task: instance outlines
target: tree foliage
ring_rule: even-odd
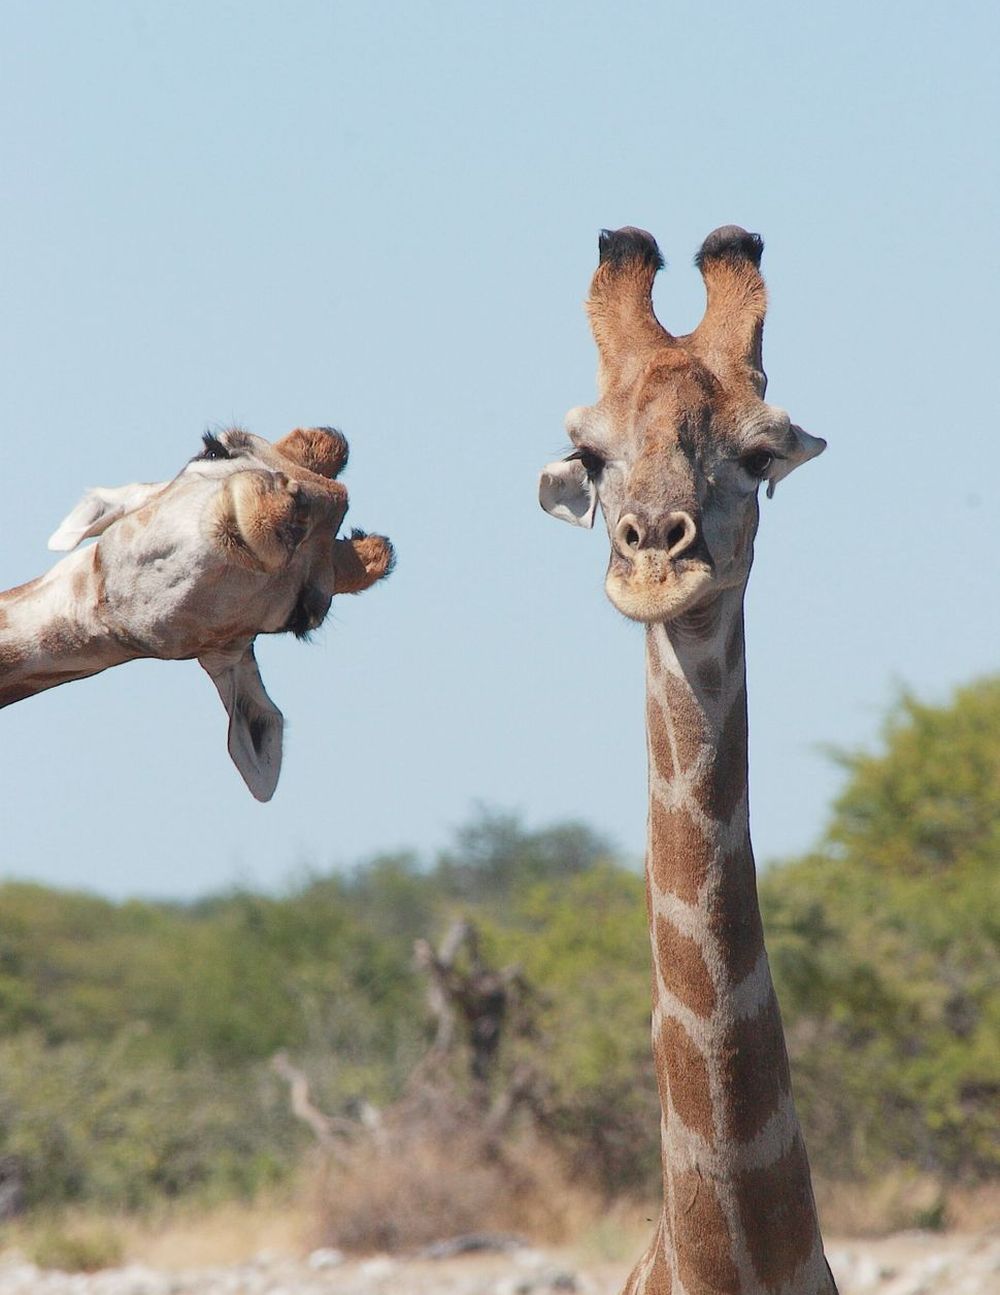
[[[885,727],[881,752],[843,757],[847,780],[821,847],[812,856],[766,873],[761,890],[775,974],[787,1026],[799,1101],[816,1144],[824,1147],[824,1163],[848,1172],[874,1172],[893,1158],[949,1175],[981,1175],[1000,1170],[997,1112],[1000,1108],[1000,747],[1000,679],[965,687],[948,706],[930,706],[904,696]]]
[[[580,823],[527,831],[514,816],[483,812],[458,831],[451,846],[430,862],[407,853],[382,856],[349,871],[308,878],[283,896],[229,893],[188,906],[106,900],[13,882],[0,887],[0,1157],[19,1166],[29,1203],[86,1199],[133,1208],[165,1195],[249,1192],[292,1169],[309,1140],[288,1113],[286,1092],[265,1063],[277,1049],[288,1049],[308,1072],[316,1102],[332,1114],[349,1113],[360,1098],[380,1104],[395,1100],[432,1039],[425,984],[412,959],[415,938],[437,939],[457,917],[476,921],[492,965],[519,964],[531,997],[532,1029],[505,1046],[498,1081],[526,1062],[539,1079],[541,1129],[575,1171],[609,1191],[654,1187],[658,1172],[658,1111],[649,1050],[649,957],[641,876],[616,861],[607,843]],[[964,688],[946,707],[903,698],[889,716],[880,751],[843,757],[845,784],[817,850],[763,873],[760,889],[771,958],[789,1040],[795,1089],[813,1161],[827,1173],[870,1177],[900,1163],[967,1180],[1000,1171],[1000,960],[1000,679]]]

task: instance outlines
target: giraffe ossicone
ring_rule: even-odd
[[[252,794],[264,802],[273,796],[281,766],[283,718],[263,687],[253,651],[257,634],[290,632],[302,638],[322,623],[336,594],[361,592],[389,574],[395,557],[387,538],[358,531],[338,538],[348,505],[347,489],[336,479],[348,460],[347,441],[331,428],[296,429],[274,445],[237,427],[203,437],[203,447],[171,481],[90,490],[50,537],[49,548],[71,552],[42,577],[0,594],[0,707],[136,658],[197,659],[213,680],[229,716],[228,751]]]
[[[785,411],[766,403],[761,347],[766,302],[759,236],[729,225],[709,235],[695,259],[708,291],[705,314],[692,334],[674,337],[661,325],[652,308],[652,284],[663,261],[653,236],[634,228],[602,232],[587,308],[599,356],[597,404],[571,410],[566,419],[572,451],[540,474],[539,502],[554,517],[589,528],[600,506],[611,543],[605,590],[618,611],[645,625],[649,799],[646,874],[653,970],[653,1054],[661,1106],[663,1205],[654,1238],[626,1284],[627,1295],[828,1295],[836,1290],[823,1251],[805,1149],[792,1098],[784,1036],[764,946],[749,828],[743,599],[752,563],[760,484],[768,489],[825,448],[825,442],[792,423]]]

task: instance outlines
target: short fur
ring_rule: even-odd
[[[336,593],[361,591],[390,573],[394,554],[388,539],[357,532],[349,539],[336,539],[349,503],[345,487],[334,479],[348,459],[347,441],[328,427],[294,430],[275,446],[238,428],[205,435],[202,449],[171,482],[92,491],[54,534],[51,547],[68,549],[93,536],[97,543],[70,554],[40,579],[0,595],[0,707],[135,658],[182,659],[196,657],[212,678],[230,715],[229,751],[255,797],[269,799],[280,770],[282,718],[263,688],[252,649],[256,634],[287,632],[302,638],[321,624]]]
[[[653,969],[653,1052],[662,1109],[663,1205],[655,1236],[625,1287],[627,1294],[830,1295],[835,1289],[823,1256],[807,1161],[791,1097],[785,1042],[764,948],[748,822],[747,725],[742,611],[758,518],[757,486],[777,479],[824,447],[764,402],[760,350],[766,296],[759,270],[763,241],[731,225],[708,236],[696,259],[708,292],[704,319],[690,336],[673,337],[656,321],[651,302],[652,278],[663,261],[652,237],[634,229],[603,233],[588,308],[600,360],[598,404],[566,416],[574,454],[543,472],[541,499],[556,516],[588,525],[597,496],[612,544],[605,589],[619,611],[646,624],[649,791],[647,897]]]
[[[627,227],[616,231],[605,229],[599,235],[599,264],[607,264],[616,269],[637,263],[654,274],[664,267],[664,261],[656,240],[646,231],[633,227]]]
[[[759,268],[764,250],[763,240],[759,234],[750,233],[738,226],[731,225],[718,228],[707,236],[695,257],[695,265],[702,272],[707,262],[714,260],[727,260],[733,263],[749,261],[755,269]]]

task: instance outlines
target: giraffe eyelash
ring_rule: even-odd
[[[759,480],[765,479],[775,463],[782,461],[787,457],[766,445],[761,445],[742,454],[739,459],[740,466],[751,476]]]
[[[195,458],[199,460],[219,460],[228,459],[232,457],[227,447],[213,433],[205,432],[202,437],[203,443],[203,449]]]
[[[566,456],[566,461],[579,461],[584,468],[589,478],[593,481],[603,471],[606,461],[600,454],[586,447],[581,447],[575,449]]]

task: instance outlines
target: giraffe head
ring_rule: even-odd
[[[297,429],[274,445],[239,428],[204,437],[203,447],[170,482],[90,490],[51,537],[49,548],[67,551],[89,537],[99,536],[88,565],[72,587],[92,602],[102,633],[132,656],[172,659],[197,658],[216,684],[230,717],[229,752],[253,794],[264,801],[274,793],[281,761],[283,720],[261,683],[252,647],[257,634],[289,631],[301,638],[323,622],[335,594],[360,592],[390,573],[394,554],[389,540],[354,530],[349,538],[336,538],[349,504],[346,488],[336,479],[349,457],[347,442],[339,432],[326,428]]]
[[[541,472],[540,503],[552,516],[589,528],[600,503],[612,547],[605,588],[613,604],[628,617],[645,622],[669,621],[710,604],[722,590],[743,586],[749,573],[758,518],[758,487],[766,481],[768,492],[796,466],[822,452],[826,443],[793,424],[785,411],[767,403],[760,348],[767,297],[759,268],[763,245],[759,236],[730,225],[709,235],[695,259],[707,288],[707,310],[692,334],[675,338],[659,323],[652,309],[651,284],[663,261],[653,236],[635,228],[601,232],[599,265],[592,281],[587,309],[599,354],[598,404],[571,410],[565,419],[573,451]]]

